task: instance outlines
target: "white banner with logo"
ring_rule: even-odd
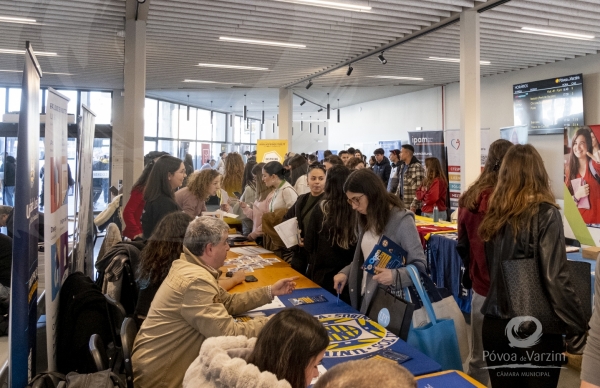
[[[46,324],[47,336],[48,370],[56,371],[56,328],[60,289],[69,272],[68,254],[69,250],[67,208],[69,175],[67,160],[67,106],[70,99],[50,88],[48,92],[46,111],[45,138],[45,158],[43,170],[43,186],[45,213],[44,235],[46,294]]]

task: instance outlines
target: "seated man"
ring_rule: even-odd
[[[232,295],[220,288],[217,280],[220,274],[217,269],[224,264],[229,246],[227,242],[228,225],[220,219],[208,217],[199,217],[189,224],[183,242],[184,250],[180,258],[174,261],[168,274],[155,295],[146,319],[142,325],[135,341],[132,360],[134,371],[134,383],[137,388],[156,387],[181,387],[186,370],[198,355],[203,342],[207,337],[244,335],[248,337],[256,337],[269,318],[258,317],[247,322],[236,322],[232,315],[239,314],[271,302],[274,296],[289,294],[294,290],[296,278],[283,279],[270,286]]]

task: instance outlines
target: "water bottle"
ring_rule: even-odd
[[[434,205],[433,212],[433,221],[435,222],[439,222],[439,211],[437,205]]]

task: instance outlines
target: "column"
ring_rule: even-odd
[[[279,140],[288,140],[288,150],[292,152],[292,136],[293,114],[293,91],[290,89],[279,89]]]
[[[144,111],[146,80],[146,23],[149,1],[139,5],[137,0],[127,0],[125,30],[126,35],[125,42],[124,91],[123,112],[128,112],[124,114],[123,141],[123,149],[128,151],[123,153],[123,182],[124,204],[128,199],[133,184],[140,175],[143,169],[144,141]]]
[[[111,180],[110,184],[118,188],[119,180],[123,180],[123,160],[125,152],[124,141],[125,134],[124,113],[124,94],[123,90],[113,90],[112,111],[112,130],[111,153]]]
[[[480,117],[480,39],[479,14],[475,11],[463,11],[460,17],[460,98],[461,120],[461,136],[463,140],[462,154],[464,162],[464,182],[461,183],[463,193],[469,185],[477,179],[480,173],[481,160]]]

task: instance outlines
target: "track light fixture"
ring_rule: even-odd
[[[308,89],[313,85],[312,80],[309,80],[308,84],[306,85],[306,89]]]
[[[300,106],[303,106],[306,102],[304,99],[300,104]]]
[[[328,98],[327,109],[327,118],[329,121],[330,117],[330,108],[329,93],[327,93]]]
[[[246,121],[247,119],[247,111],[246,98],[246,94],[244,94],[245,104],[244,102],[243,113],[243,120]]]
[[[384,51],[382,51],[378,57],[378,58],[382,64],[386,64],[387,62],[387,60],[385,59],[383,55]]]
[[[320,112],[324,111],[323,110],[323,108],[321,108],[317,111]]]
[[[346,76],[350,76],[353,70],[352,64],[349,64],[349,66],[346,74],[348,75]]]

